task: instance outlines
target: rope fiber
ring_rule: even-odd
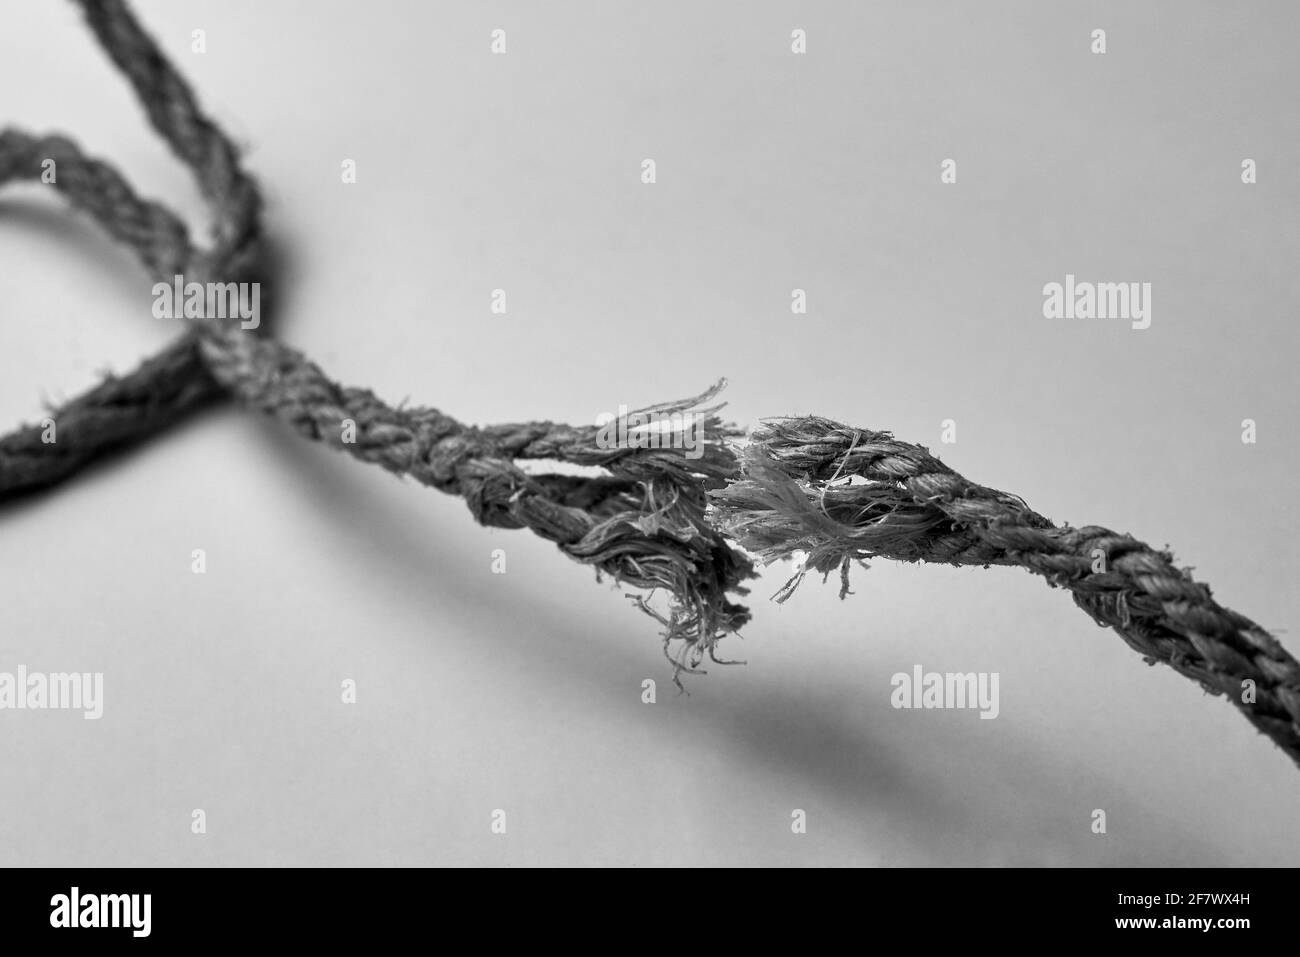
[[[136,445],[224,395],[285,422],[298,434],[465,500],[476,522],[498,528],[526,528],[557,545],[565,555],[640,592],[668,594],[666,611],[637,594],[632,600],[662,623],[665,652],[678,672],[696,672],[721,639],[749,622],[749,610],[738,602],[755,572],[752,555],[766,562],[804,559],[804,566],[775,597],[785,601],[809,570],[840,573],[844,598],[850,565],[872,557],[960,565],[1016,565],[1070,591],[1076,603],[1150,662],[1163,662],[1215,694],[1225,694],[1252,724],[1300,764],[1300,665],[1265,629],[1221,605],[1165,552],[1104,528],[1056,526],[1017,497],[969,482],[919,446],[817,417],[769,420],[743,444],[744,431],[718,417],[720,382],[702,395],[639,411],[699,416],[705,441],[698,459],[664,448],[601,447],[596,428],[541,422],[471,427],[435,409],[391,407],[367,389],[338,385],[302,353],[273,338],[268,321],[249,331],[232,322],[188,322],[178,340],[122,377],[114,376],[49,412],[58,428],[57,442],[46,444],[37,425],[0,437],[0,503],[52,488],[108,454]],[[85,155],[68,137],[0,130],[0,184],[40,180],[44,160],[56,161],[55,190],[136,255],[148,274],[158,280],[275,282],[263,239],[261,195],[229,138],[203,113],[189,88],[121,0],[73,0],[118,70],[128,78],[153,127],[195,176],[213,217],[208,247],[194,246],[184,223],[163,205],[140,197],[111,164]],[[519,464],[531,460],[597,468],[599,476],[527,472]],[[349,421],[356,438],[344,440]]]

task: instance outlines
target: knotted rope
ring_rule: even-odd
[[[366,389],[338,385],[301,353],[267,335],[269,322],[253,330],[207,320],[189,325],[177,341],[124,377],[113,377],[54,410],[58,441],[47,445],[38,426],[0,437],[0,502],[52,487],[103,456],[142,441],[224,393],[286,422],[300,434],[465,500],[476,521],[488,526],[531,529],[574,559],[638,591],[666,591],[671,605],[662,613],[637,594],[633,600],[663,623],[665,650],[678,670],[695,671],[722,638],[748,622],[749,610],[732,600],[755,573],[750,553],[768,561],[806,556],[805,569],[840,573],[845,597],[850,563],[872,557],[968,565],[1019,565],[1072,592],[1076,603],[1150,661],[1162,661],[1214,693],[1225,693],[1253,724],[1300,764],[1300,666],[1265,629],[1221,605],[1165,552],[1100,527],[1057,527],[1014,496],[970,483],[917,445],[814,417],[769,421],[739,454],[742,431],[718,418],[717,386],[700,396],[640,411],[698,414],[704,439],[698,459],[667,448],[603,447],[596,428],[537,422],[472,428],[433,408],[392,408]],[[271,283],[263,262],[260,194],[227,136],[201,112],[194,95],[120,0],[74,0],[118,69],[128,77],[153,126],[194,174],[213,214],[212,241],[207,249],[192,246],[186,225],[163,205],[140,198],[111,164],[86,156],[67,138],[0,131],[0,183],[38,179],[45,159],[57,162],[56,190],[134,252],[155,279]],[[524,472],[518,462],[544,460],[600,468],[600,476]],[[801,570],[775,597],[787,599],[804,575]],[[348,422],[355,426],[355,442],[343,439]]]

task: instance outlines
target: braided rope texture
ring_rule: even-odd
[[[705,406],[724,383],[699,396],[639,410],[667,414],[689,411],[698,417],[706,440],[699,459],[688,460],[670,450],[598,447],[598,430],[539,422],[472,428],[435,409],[390,407],[369,390],[338,385],[302,353],[266,335],[267,322],[252,331],[206,319],[190,324],[178,341],[122,378],[112,378],[51,412],[58,425],[58,443],[44,444],[39,427],[22,428],[0,439],[0,502],[53,486],[105,454],[146,439],[223,392],[284,422],[301,435],[463,499],[481,525],[527,529],[557,544],[567,556],[638,590],[664,590],[671,600],[665,613],[634,595],[639,606],[665,624],[665,649],[678,669],[693,670],[711,653],[716,639],[741,627],[750,614],[728,596],[744,594],[754,565],[705,521],[706,492],[736,470],[736,456],[728,441],[741,433],[715,415],[721,405]],[[39,179],[44,159],[56,160],[56,189],[116,240],[130,246],[154,280],[272,282],[264,270],[260,195],[230,140],[201,110],[194,95],[121,0],[76,0],[96,38],[132,85],[151,124],[197,179],[213,215],[211,248],[195,249],[181,220],[159,203],[142,199],[109,163],[86,157],[69,138],[0,130],[0,183]],[[517,460],[550,460],[602,469],[597,477],[525,473]],[[344,441],[345,425],[355,426],[355,441]]]
[[[850,564],[873,557],[957,565],[1016,565],[1070,591],[1076,603],[1099,624],[1111,628],[1149,662],[1163,662],[1215,695],[1223,694],[1260,730],[1300,765],[1300,664],[1264,628],[1213,600],[1210,588],[1173,564],[1173,555],[1100,526],[1060,527],[1030,509],[1019,497],[970,482],[917,445],[897,441],[890,433],[856,429],[819,417],[772,420],[756,431],[743,459],[741,478],[712,494],[714,522],[744,547],[767,561],[805,556],[805,565],[775,597],[783,602],[794,591],[808,569],[841,575],[841,597],[847,595]]]
[[[664,590],[671,600],[663,613],[635,594],[635,602],[664,625],[665,650],[677,670],[695,671],[722,638],[748,622],[749,610],[732,600],[755,574],[751,555],[769,561],[807,553],[806,569],[840,573],[845,595],[851,562],[874,557],[968,565],[1019,565],[1072,592],[1077,604],[1150,661],[1162,661],[1212,692],[1226,694],[1251,722],[1300,764],[1300,666],[1265,629],[1213,601],[1210,590],[1173,565],[1171,555],[1100,527],[1057,527],[1011,495],[970,483],[918,446],[816,417],[769,422],[738,452],[742,431],[718,417],[717,386],[702,395],[639,411],[698,414],[705,439],[702,457],[689,460],[673,450],[598,446],[596,428],[536,422],[472,428],[435,409],[391,407],[367,389],[338,385],[306,356],[268,334],[268,321],[252,331],[206,319],[186,324],[177,341],[123,377],[113,377],[50,412],[58,424],[58,443],[45,445],[36,426],[0,436],[0,503],[51,488],[104,456],[150,438],[223,394],[284,422],[298,434],[465,500],[475,520],[488,526],[531,529],[571,558],[638,590]],[[132,249],[152,280],[255,281],[273,287],[274,276],[263,238],[261,197],[229,138],[202,112],[194,95],[121,0],[73,0],[115,65],[130,81],[151,124],[194,175],[213,215],[210,246],[195,247],[183,222],[162,204],[141,198],[110,163],[86,156],[68,137],[0,130],[0,184],[38,180],[46,159],[57,162],[56,191],[112,238]],[[531,459],[597,468],[598,476],[526,472],[520,464]],[[1255,682],[1256,701],[1242,702],[1242,681]],[[776,596],[786,600],[804,575],[800,571]],[[355,442],[342,438],[348,422],[355,426]]]

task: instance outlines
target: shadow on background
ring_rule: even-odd
[[[1079,837],[1088,809],[1078,805],[1070,785],[1082,774],[1060,755],[989,748],[988,741],[955,723],[890,721],[891,711],[879,701],[864,715],[859,687],[846,678],[836,686],[799,691],[787,683],[756,676],[725,684],[718,682],[668,706],[681,708],[695,741],[733,760],[810,782],[816,796],[864,824],[859,837],[862,853],[875,863],[992,864],[1105,864],[1109,865],[1219,863],[1216,851],[1195,836],[1159,822],[1127,842]],[[581,686],[583,695],[601,694],[611,709],[622,706],[626,692],[596,679],[600,661],[629,657],[603,636],[604,629],[583,615],[561,616],[541,595],[530,610],[530,626],[546,637],[514,641],[514,618],[500,607],[500,597],[440,546],[402,507],[375,495],[355,465],[296,439],[285,443],[283,425],[265,422],[257,433],[284,463],[296,487],[308,496],[321,522],[332,523],[365,503],[366,533],[380,543],[387,577],[412,579],[406,593],[432,620],[449,601],[500,626],[487,629],[551,685]],[[65,208],[32,198],[0,200],[0,226],[57,246],[60,254],[96,263],[109,302],[137,294],[141,271],[131,254]],[[556,665],[550,642],[572,641],[577,633],[591,649],[584,672]],[[283,244],[267,241],[267,276],[284,276],[288,267]],[[268,315],[285,314],[286,284],[268,281]],[[1127,798],[1129,816],[1144,817],[1140,797]],[[126,461],[126,449],[93,467]],[[438,568],[436,587],[423,569]],[[880,826],[890,835],[882,856]]]
[[[803,788],[838,813],[863,823],[855,847],[838,856],[856,863],[961,865],[1108,866],[1223,864],[1222,852],[1145,806],[1140,793],[1070,763],[1067,755],[1016,749],[1015,739],[1005,735],[996,746],[958,721],[907,722],[878,698],[864,714],[861,684],[847,675],[834,686],[798,689],[796,674],[783,681],[747,676],[740,665],[726,671],[740,680],[697,679],[689,699],[664,694],[663,706],[681,709],[689,729],[655,730],[750,767],[808,782]],[[258,433],[284,464],[321,522],[332,523],[364,507],[366,535],[382,545],[383,575],[411,585],[401,590],[433,621],[452,603],[486,622],[484,632],[509,646],[497,649],[553,687],[573,689],[589,700],[596,696],[612,711],[626,706],[627,690],[598,679],[604,663],[627,657],[601,624],[581,615],[564,616],[541,595],[529,606],[529,635],[520,635],[517,614],[502,607],[500,591],[486,587],[482,576],[467,574],[461,557],[447,554],[428,526],[438,521],[427,513],[413,520],[408,503],[376,495],[361,472],[331,451],[283,440],[280,426],[268,422]],[[1114,820],[1141,821],[1143,826],[1101,838],[1090,833],[1088,794],[1107,794],[1107,812]],[[579,640],[589,649],[575,671],[572,657],[548,653],[562,642]],[[637,640],[657,641],[642,624]],[[629,607],[629,628],[638,620]]]

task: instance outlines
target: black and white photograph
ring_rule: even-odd
[[[1264,892],[1300,862],[1300,623],[1295,366],[1300,357],[1299,6],[1282,0],[919,0],[913,3],[842,0],[0,0],[0,774],[0,868],[24,897],[0,895],[0,924],[56,942],[201,941],[216,920],[187,888],[263,887],[288,902],[317,888],[429,888],[441,869],[854,871],[820,879],[875,895],[877,914],[943,906],[955,885],[1011,900],[1035,888],[1063,888],[1025,913],[1070,934],[1244,943],[1284,918]],[[993,933],[1015,942],[1019,918],[989,902]]]

